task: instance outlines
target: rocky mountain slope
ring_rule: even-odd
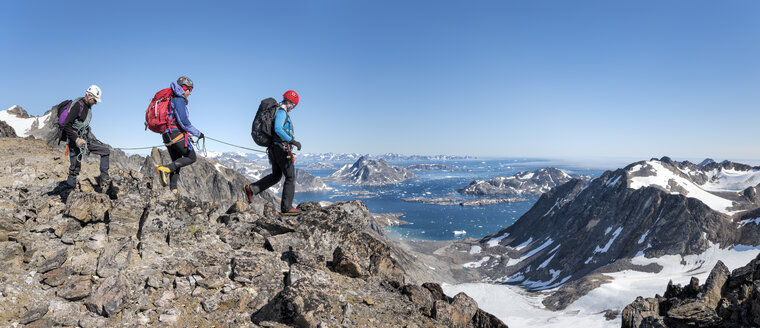
[[[365,157],[361,157],[354,164],[346,164],[337,171],[325,178],[325,180],[343,183],[376,186],[399,183],[411,179],[416,178],[416,175],[409,170],[403,167],[391,166],[384,159],[376,160],[369,159]]]
[[[760,213],[756,208],[760,203],[757,193],[760,169],[729,162],[699,166],[686,162],[678,163],[666,158],[634,163],[622,169],[607,172],[588,183],[574,179],[543,194],[533,207],[510,227],[472,243],[463,242],[454,249],[471,252],[471,260],[464,265],[480,272],[487,282],[518,284],[532,290],[546,290],[561,287],[543,301],[549,309],[562,309],[590,291],[613,279],[607,273],[629,270],[656,273],[664,268],[656,261],[670,255],[685,256],[702,254],[709,249],[730,249],[739,245],[759,245],[760,226],[753,221]],[[704,270],[698,260],[685,270]]]
[[[487,180],[475,180],[463,188],[458,190],[459,193],[466,195],[504,195],[541,194],[548,191],[553,188],[569,181],[574,178],[588,181],[591,177],[576,175],[570,175],[559,169],[553,168],[544,168],[534,171],[527,171],[519,172],[512,176],[506,177],[498,177]]]
[[[241,154],[229,153],[224,153],[211,157],[216,161],[227,167],[237,171],[244,175],[251,182],[257,181],[271,172],[271,167],[252,160]],[[302,169],[296,168],[296,175],[295,192],[329,191],[333,189],[325,183],[319,178]],[[284,178],[279,182],[268,190],[278,194],[282,189]]]
[[[760,256],[746,265],[731,272],[722,261],[718,263],[711,272],[704,285],[700,286],[698,279],[692,278],[691,283],[683,287],[669,282],[663,296],[657,295],[647,298],[639,297],[624,309],[622,315],[622,328],[668,327],[756,327],[760,326],[760,265]]]
[[[414,273],[413,256],[395,248],[374,229],[368,208],[358,201],[339,203],[323,208],[314,202],[298,205],[305,213],[295,217],[282,217],[274,211],[273,200],[257,197],[251,205],[234,200],[234,192],[225,197],[202,200],[197,193],[175,194],[156,186],[154,178],[132,169],[114,169],[112,184],[103,188],[93,183],[96,163],[84,163],[81,183],[73,190],[62,189],[57,183],[65,173],[64,159],[57,150],[45,147],[42,141],[3,137],[0,141],[0,163],[6,168],[0,179],[0,303],[0,326],[75,326],[86,327],[123,326],[228,326],[297,327],[348,326],[421,327],[507,327],[501,321],[479,309],[474,301],[463,293],[449,298],[436,283],[411,284],[421,273]],[[186,172],[187,190],[207,182],[200,172]],[[224,175],[209,163],[207,169],[223,180]],[[210,193],[224,193],[223,187]],[[231,169],[229,175],[240,175]]]

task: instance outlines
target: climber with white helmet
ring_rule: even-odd
[[[108,170],[110,165],[109,157],[110,153],[110,149],[91,134],[90,127],[90,123],[92,116],[92,106],[101,101],[101,89],[96,85],[92,85],[86,89],[85,97],[65,101],[58,105],[58,121],[59,127],[62,131],[61,140],[67,140],[70,158],[70,163],[68,177],[66,181],[66,185],[72,188],[76,186],[78,176],[81,169],[81,162],[85,155],[89,153],[95,154],[100,156],[100,175],[97,179],[101,188],[105,188],[110,181]]]

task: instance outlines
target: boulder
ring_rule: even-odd
[[[117,274],[104,279],[97,288],[84,303],[88,310],[105,317],[112,317],[121,311],[125,305],[125,299],[128,289],[128,282],[122,274]]]
[[[83,223],[88,223],[96,221],[104,221],[106,213],[111,207],[111,201],[106,194],[94,193],[86,193],[75,191],[69,194],[66,204],[65,213],[67,215],[75,218]]]

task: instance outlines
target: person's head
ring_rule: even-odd
[[[84,98],[87,103],[91,106],[97,103],[101,102],[101,89],[96,85],[91,85],[86,91],[85,98]]]
[[[288,110],[291,110],[298,105],[299,100],[299,96],[296,92],[292,90],[287,90],[283,95],[283,99],[282,103],[286,106]]]
[[[185,95],[189,95],[192,93],[193,87],[193,81],[189,78],[185,76],[181,76],[177,81],[177,82],[185,91]]]

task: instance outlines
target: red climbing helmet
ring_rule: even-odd
[[[284,93],[283,98],[293,102],[294,105],[298,105],[299,100],[299,96],[298,95],[295,91],[291,90],[289,90]]]

